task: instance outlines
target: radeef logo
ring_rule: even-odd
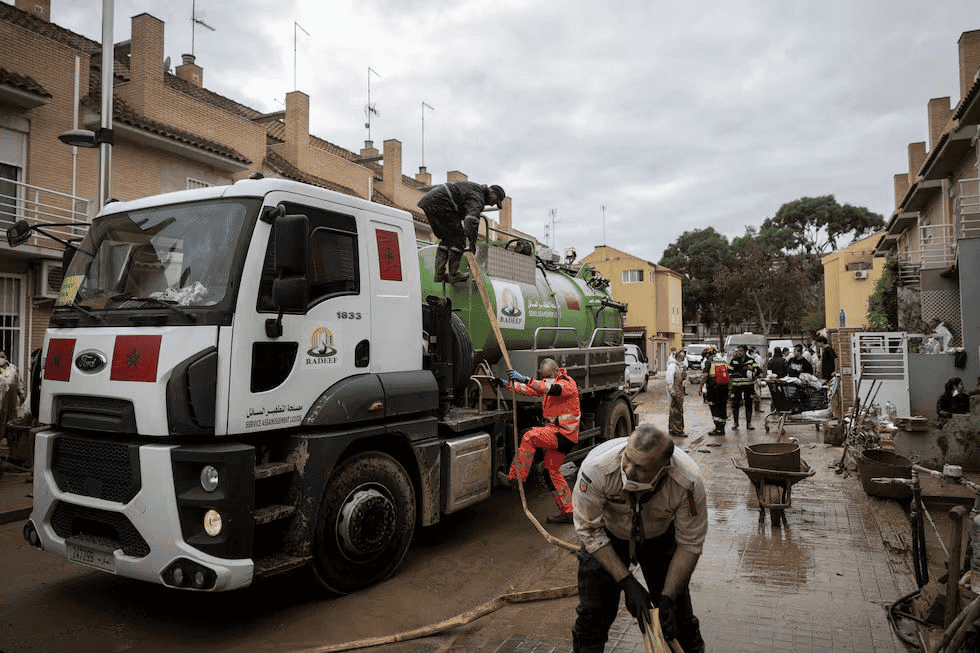
[[[518,301],[514,292],[510,288],[505,288],[501,295],[501,304],[500,313],[508,317],[515,318],[521,316],[522,312],[518,305]]]
[[[312,332],[310,344],[311,346],[307,353],[310,357],[322,358],[331,357],[336,355],[337,351],[333,346],[334,340],[332,332],[324,326],[319,326]]]

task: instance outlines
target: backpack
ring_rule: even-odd
[[[714,366],[714,379],[716,384],[721,385],[726,385],[730,383],[729,367],[722,361],[717,361]]]

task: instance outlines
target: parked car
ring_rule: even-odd
[[[703,361],[703,351],[707,346],[706,342],[697,344],[688,345],[686,348],[687,357],[686,361],[689,369],[694,369],[701,370]]]
[[[630,344],[625,344],[625,360],[626,362],[624,379],[629,389],[638,388],[640,392],[646,391],[648,386],[649,372],[646,362],[642,360],[640,351],[638,346]]]

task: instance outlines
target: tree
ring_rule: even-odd
[[[840,205],[832,194],[819,197],[805,197],[781,205],[775,216],[764,220],[761,231],[766,242],[782,242],[782,249],[789,252],[821,255],[838,249],[838,241],[850,234],[852,242],[882,228],[885,223],[882,216],[863,207],[858,207],[848,204]]]
[[[719,322],[719,295],[714,282],[717,274],[726,268],[730,261],[729,243],[726,238],[711,227],[704,229],[684,232],[678,239],[665,250],[659,264],[684,275],[682,287],[683,301],[683,317],[685,322],[701,320],[708,327]]]
[[[895,283],[898,267],[897,261],[893,258],[889,258],[882,275],[878,281],[869,299],[867,314],[869,329],[877,331],[891,331],[896,329],[898,324],[898,309],[897,288]]]

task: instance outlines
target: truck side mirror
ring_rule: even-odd
[[[282,335],[282,316],[284,312],[304,312],[308,303],[309,285],[307,276],[309,268],[309,218],[304,215],[287,215],[276,219],[273,227],[276,276],[272,285],[273,304],[279,312],[278,318],[266,320],[266,332],[269,337],[278,337]]]
[[[31,232],[31,228],[29,224],[26,220],[21,219],[16,221],[13,225],[7,228],[6,233],[8,244],[11,248],[17,247],[25,242],[30,238]]]

